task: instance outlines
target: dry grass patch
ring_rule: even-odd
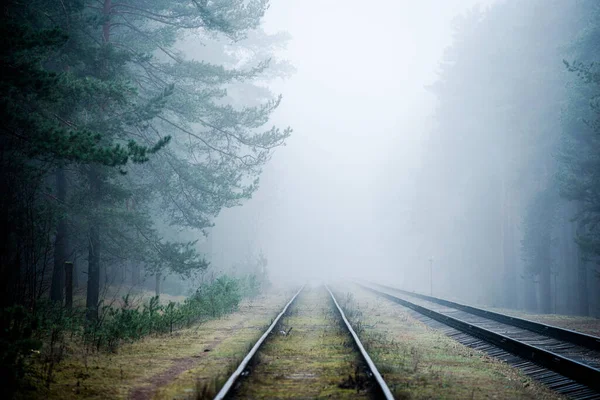
[[[361,367],[361,361],[358,354],[354,349],[352,339],[339,323],[339,318],[334,309],[328,293],[322,286],[318,288],[306,288],[290,309],[290,313],[284,318],[278,331],[292,329],[288,335],[277,333],[272,336],[259,351],[257,361],[248,379],[244,380],[236,395],[237,399],[279,399],[290,398],[319,399],[323,398],[342,399],[362,399],[370,397],[367,380]]]
[[[57,365],[53,383],[50,388],[22,394],[24,398],[73,399],[123,399],[133,397],[137,399],[150,398],[158,392],[162,393],[161,386],[177,381],[180,375],[191,369],[206,368],[212,379],[218,376],[226,367],[227,360],[236,357],[241,348],[248,345],[250,338],[275,316],[288,298],[289,293],[276,293],[249,301],[245,299],[237,311],[218,319],[208,321],[191,328],[178,331],[170,335],[148,337],[136,342],[121,346],[116,354],[97,353],[87,354],[77,349],[70,349],[71,356]]]
[[[498,308],[485,308],[489,310],[541,323],[572,330],[600,337],[600,319],[592,317],[574,316],[555,314],[536,314],[508,309]]]
[[[411,317],[408,311],[403,307],[353,285],[352,287],[338,288],[336,294],[356,328],[363,343],[397,399],[485,399],[489,398],[508,399],[559,399],[563,398],[506,364],[490,357],[482,352],[471,349],[428,327],[421,322]]]

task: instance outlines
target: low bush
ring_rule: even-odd
[[[202,321],[220,317],[236,310],[243,297],[258,295],[259,289],[250,278],[234,278],[222,276],[198,288],[195,293],[180,303],[170,302],[165,305],[161,305],[158,297],[153,297],[141,305],[134,305],[129,295],[124,296],[121,307],[103,306],[98,320],[91,322],[85,320],[85,310],[81,309],[68,310],[62,307],[44,303],[37,306],[35,310],[29,310],[21,306],[0,309],[0,384],[9,394],[17,390],[27,376],[43,381],[46,387],[50,385],[55,367],[64,357],[68,341],[72,346],[78,344],[86,351],[105,351],[116,352],[122,343],[133,342],[149,335],[159,334],[168,334]],[[30,369],[32,360],[37,360],[41,366],[35,373]]]

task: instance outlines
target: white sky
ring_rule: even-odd
[[[410,198],[400,190],[410,190],[411,173],[418,165],[420,140],[426,135],[434,99],[423,87],[435,81],[435,72],[445,49],[451,42],[452,18],[477,4],[490,5],[494,0],[272,0],[265,21],[265,29],[271,32],[286,30],[293,36],[284,56],[297,67],[297,73],[287,81],[277,83],[273,89],[285,96],[273,122],[279,125],[292,126],[294,132],[286,147],[278,150],[263,174],[261,188],[252,200],[242,207],[224,211],[214,231],[215,246],[247,247],[248,251],[263,249],[270,263],[271,275],[282,278],[300,270],[304,276],[331,274],[363,267],[390,269],[396,260],[389,260],[380,238],[386,235],[385,227],[395,223],[404,199]],[[225,253],[219,261],[231,262]]]

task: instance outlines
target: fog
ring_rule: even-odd
[[[3,116],[0,197],[3,222],[0,256],[0,305],[20,304],[32,309],[45,298],[62,305],[76,293],[85,298],[87,320],[97,320],[104,311],[103,303],[127,294],[189,296],[222,284],[254,297],[274,284],[350,278],[368,280],[465,302],[532,312],[600,316],[600,60],[600,2],[594,0],[390,0],[368,3],[355,1],[237,0],[113,3],[106,0],[101,8],[93,2],[38,2],[35,12],[23,2],[11,2],[6,10],[8,42],[0,64],[8,73],[0,75]]]
[[[492,1],[459,0],[447,1],[380,1],[375,3],[327,1],[274,1],[265,18],[265,30],[271,32],[288,31],[292,39],[280,55],[296,66],[297,72],[287,80],[279,80],[271,84],[272,91],[283,94],[283,103],[274,115],[275,123],[291,125],[295,131],[285,147],[277,150],[262,174],[260,189],[244,206],[222,211],[211,234],[213,264],[227,266],[262,250],[269,261],[269,271],[273,279],[291,281],[313,277],[365,277],[403,284],[407,273],[415,275],[414,283],[428,285],[428,256],[413,247],[414,242],[409,238],[416,174],[421,164],[422,143],[431,127],[436,98],[425,88],[434,81],[446,47],[452,43],[453,19],[476,6],[485,9]]]
[[[288,31],[291,40],[273,56],[294,66],[296,73],[265,83],[273,93],[282,93],[284,100],[271,121],[295,129],[285,147],[277,149],[261,175],[260,189],[241,207],[222,210],[209,236],[211,265],[224,269],[262,254],[267,258],[270,277],[275,281],[297,282],[307,279],[361,278],[390,283],[408,289],[481,304],[568,313],[599,314],[596,224],[595,200],[583,195],[594,188],[595,178],[584,178],[595,153],[590,144],[597,129],[596,84],[592,61],[598,46],[595,17],[599,6],[591,1],[427,1],[333,2],[273,2],[262,27],[269,33]]]

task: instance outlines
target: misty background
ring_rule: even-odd
[[[535,313],[600,317],[600,41],[600,2],[594,0],[381,0],[373,2],[318,0],[126,0],[37,0],[33,2],[10,1],[4,5],[0,53],[0,308],[4,328],[0,330],[8,392],[14,392],[39,371],[48,391],[64,354],[85,356],[80,367],[88,370],[87,357],[154,335],[166,335],[240,310],[242,302],[290,293],[304,282],[364,280],[480,306]]]
[[[268,258],[272,277],[283,280],[293,280],[306,277],[369,276],[376,272],[379,277],[403,283],[405,273],[419,274],[418,269],[428,267],[428,253],[416,255],[405,229],[397,225],[409,225],[424,142],[432,125],[436,97],[425,88],[434,81],[446,47],[452,43],[454,19],[477,5],[483,10],[493,1],[401,1],[382,1],[367,5],[358,1],[344,2],[343,8],[335,1],[299,1],[273,2],[265,18],[265,30],[273,32],[284,30],[290,33],[291,41],[281,55],[296,67],[296,73],[286,81],[272,83],[273,91],[284,94],[284,102],[273,118],[291,124],[295,132],[285,148],[278,149],[262,175],[260,190],[242,208],[223,210],[212,232],[212,257],[215,262],[230,264],[262,248]]]
[[[222,211],[211,234],[211,255],[213,262],[227,266],[262,250],[268,259],[270,275],[281,282],[309,278],[363,277],[437,295],[483,304],[560,312],[598,313],[597,272],[574,245],[576,204],[558,196],[561,153],[564,149],[565,115],[569,108],[569,90],[578,78],[567,70],[562,60],[582,60],[586,39],[594,49],[593,17],[597,7],[588,2],[550,1],[382,1],[367,5],[362,2],[345,2],[342,8],[337,2],[274,2],[264,19],[266,31],[288,30],[292,39],[280,55],[296,66],[297,72],[287,80],[273,83],[271,87],[286,97],[274,120],[288,122],[296,130],[286,147],[277,150],[261,177],[261,188],[244,207]],[[551,192],[551,203],[541,203],[538,194]],[[547,207],[535,220],[532,209]],[[542,248],[531,243],[538,237]]]
[[[467,302],[546,313],[600,315],[600,175],[600,73],[595,62],[600,46],[600,4],[594,0],[502,0],[350,1],[214,0],[201,2],[116,4],[70,1],[67,6],[41,0],[38,12],[21,3],[11,3],[6,33],[20,32],[0,56],[7,73],[3,79],[2,180],[3,238],[0,303],[34,305],[46,298],[62,304],[68,290],[85,303],[89,319],[95,319],[109,291],[116,298],[129,289],[186,296],[225,275],[256,293],[274,283],[296,283],[311,279],[360,278]],[[65,275],[72,261],[73,280]]]

